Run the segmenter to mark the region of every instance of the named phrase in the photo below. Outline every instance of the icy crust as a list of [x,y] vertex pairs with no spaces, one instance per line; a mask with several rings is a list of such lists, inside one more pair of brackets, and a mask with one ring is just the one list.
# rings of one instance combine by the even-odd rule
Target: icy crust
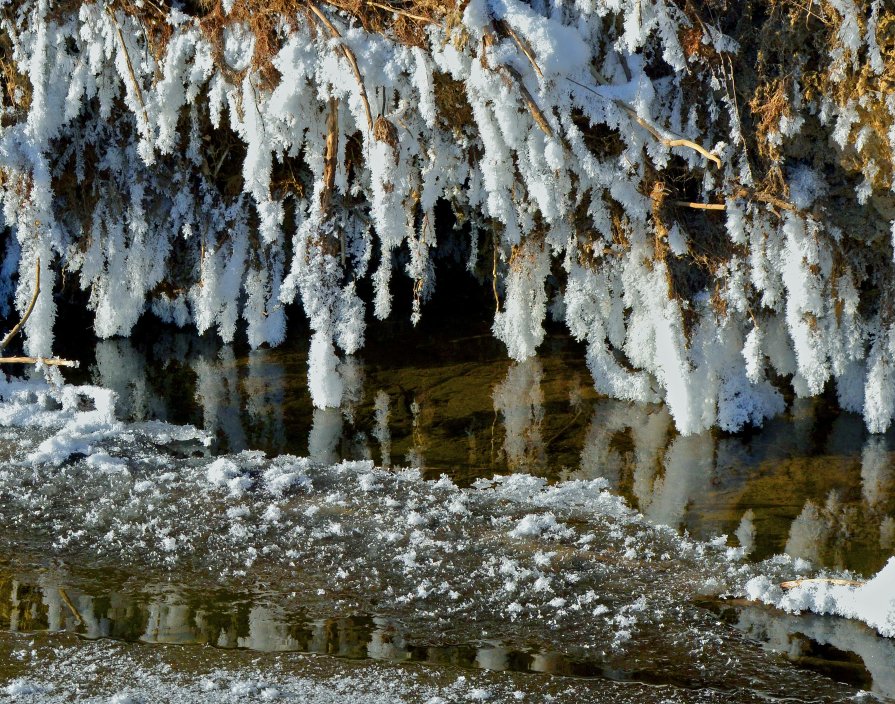
[[124,462],[96,449],[103,441],[119,440],[134,443],[138,438],[147,443],[164,444],[179,442],[199,441],[206,445],[211,441],[208,435],[190,426],[178,426],[158,421],[124,424],[116,419],[116,393],[109,389],[91,385],[56,385],[47,382],[1,377],[0,382],[0,427],[48,431],[49,435],[25,451],[24,460],[35,465],[59,466],[73,456],[83,456],[89,466],[106,470],[127,469]]
[[[614,681],[604,679],[553,677],[535,674],[460,669],[443,662],[438,668],[407,665],[390,665],[295,655],[263,655],[253,652],[225,652],[218,649],[139,648],[106,641],[93,642],[63,638],[10,637],[0,633],[0,656],[17,665],[22,674],[0,685],[0,702],[14,704],[61,704],[76,701],[82,704],[243,704],[247,702],[294,702],[298,704],[510,704],[631,704],[761,704],[769,699],[752,688],[736,691]],[[792,688],[811,688],[812,702],[852,702],[854,693],[825,679],[804,677],[790,681]]]
[[[252,347],[283,342],[288,304],[300,301],[313,329],[308,377],[315,406],[337,407],[344,389],[335,374],[339,353],[351,354],[363,344],[366,306],[379,317],[390,315],[392,270],[400,250],[405,271],[414,281],[413,320],[435,289],[433,255],[465,256],[474,269],[484,220],[493,226],[495,290],[502,300],[492,328],[517,361],[533,356],[544,335],[543,321],[549,309],[586,345],[596,390],[620,399],[667,402],[679,431],[689,435],[714,425],[734,431],[781,412],[784,398],[771,381],[789,378],[798,397],[815,395],[834,382],[843,408],[863,413],[871,431],[885,431],[895,414],[891,358],[895,340],[884,306],[865,296],[888,287],[890,241],[869,243],[832,225],[821,198],[828,187],[822,175],[799,163],[780,175],[792,193],[792,211],[741,195],[755,189],[733,92],[721,88],[717,61],[738,51],[735,41],[666,0],[610,0],[533,6],[519,0],[472,0],[450,30],[428,24],[424,47],[409,47],[363,28],[328,5],[321,8],[342,38],[335,40],[303,12],[275,23],[281,45],[270,60],[280,78],[271,83],[256,59],[253,33],[235,20],[215,40],[203,32],[199,19],[170,10],[167,43],[150,45],[139,17],[91,2],[58,6],[51,0],[22,0],[4,26],[14,66],[31,92],[6,105],[0,134],[3,222],[14,231],[1,270],[20,273],[15,291],[4,276],[0,308],[26,309],[39,262],[45,292],[63,275],[75,276],[88,294],[99,336],[127,335],[147,310],[166,321],[232,340],[242,318]],[[692,249],[682,221],[666,229],[649,195],[671,169],[669,182],[687,178],[698,201],[727,208],[714,242]],[[884,66],[874,32],[881,4],[875,1],[863,35],[853,0],[834,3],[842,21],[826,72],[838,77],[867,63],[877,75]],[[771,139],[796,138],[806,117],[816,114],[838,144],[875,142],[852,134],[858,108],[796,98]],[[25,327],[30,354],[51,354],[55,299],[44,294]],[[244,150],[241,194],[224,193],[215,178],[230,152],[216,149],[224,132]],[[437,200],[447,199],[471,226],[468,242],[456,235],[439,243],[434,225]],[[703,289],[681,293],[674,286],[680,266],[713,271]],[[441,107],[439,85],[448,79],[456,86],[460,126]],[[856,196],[862,203],[872,195],[877,164],[871,159]],[[604,151],[591,152],[589,128],[611,136]],[[299,185],[284,195],[276,171],[288,170]],[[356,283],[370,276],[374,300],[362,301]],[[518,40],[495,36],[495,22],[504,22]],[[715,250],[732,252],[729,257],[698,263]],[[343,46],[356,58],[360,80],[349,66]],[[66,191],[61,174],[74,174],[74,185]],[[73,195],[86,190],[96,195],[89,203]],[[326,164],[328,135],[335,152]]]

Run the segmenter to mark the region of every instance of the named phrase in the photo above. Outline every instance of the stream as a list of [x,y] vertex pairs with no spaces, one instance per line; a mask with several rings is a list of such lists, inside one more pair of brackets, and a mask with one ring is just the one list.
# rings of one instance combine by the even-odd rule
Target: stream
[[[848,701],[864,692],[895,701],[895,643],[855,620],[783,612],[739,598],[744,582],[759,573],[781,580],[825,570],[865,579],[880,570],[895,549],[895,434],[870,436],[859,416],[840,412],[826,400],[791,400],[788,413],[749,433],[679,436],[667,410],[597,397],[579,346],[565,336],[549,335],[537,358],[517,365],[488,332],[445,328],[397,334],[384,327],[365,351],[339,368],[347,391],[341,409],[313,410],[307,390],[305,342],[250,352],[180,333],[98,342],[68,381],[114,390],[117,421],[84,423],[64,437],[50,427],[5,427],[0,437],[0,700],[69,701],[325,700],[334,691],[361,701],[616,701]],[[109,666],[115,675],[83,677]]]

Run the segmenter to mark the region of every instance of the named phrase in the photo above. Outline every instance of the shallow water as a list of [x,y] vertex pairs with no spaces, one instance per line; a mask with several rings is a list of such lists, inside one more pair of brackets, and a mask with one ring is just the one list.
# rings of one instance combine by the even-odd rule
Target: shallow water
[[[744,435],[677,436],[665,408],[637,406],[596,397],[577,344],[562,336],[549,337],[538,358],[519,365],[506,360],[503,348],[486,334],[432,336],[432,331],[383,336],[341,369],[348,391],[342,409],[313,410],[306,390],[304,345],[248,353],[174,333],[150,341],[104,340],[78,380],[115,389],[122,420],[192,423],[215,437],[211,449],[192,442],[154,444],[130,438],[102,441],[100,449],[126,464],[126,471],[98,474],[76,457],[62,466],[0,473],[0,629],[13,633],[68,632],[87,639],[315,654],[423,667],[547,674],[564,678],[648,684],[680,691],[720,692],[726,702],[783,696],[805,686],[817,701],[838,701],[863,688],[895,699],[895,646],[861,625],[837,619],[789,615],[723,598],[755,570],[749,565],[783,551],[818,566],[874,574],[892,553],[895,540],[892,436],[869,437],[858,416],[838,413],[822,402],[794,402],[788,414]],[[310,457],[298,473],[314,486],[310,494],[270,490],[269,473],[296,469],[257,457],[236,456],[249,493],[208,490],[205,476],[214,455],[246,449]],[[642,518],[603,498],[579,509],[556,503],[540,488],[521,497],[481,479],[524,472],[553,482],[604,479]],[[370,460],[382,467],[420,466],[423,478],[454,480],[446,489],[399,473],[373,477],[367,470],[333,467],[342,460]],[[43,437],[7,429],[0,444],[10,464]],[[557,528],[529,534],[520,528],[549,507]],[[740,547],[749,561],[725,557],[726,547]],[[793,576],[791,563],[779,563],[779,579]]]

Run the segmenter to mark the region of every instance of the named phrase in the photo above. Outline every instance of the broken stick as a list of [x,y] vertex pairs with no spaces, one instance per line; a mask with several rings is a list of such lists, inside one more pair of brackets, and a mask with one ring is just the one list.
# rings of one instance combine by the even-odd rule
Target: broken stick
[[[32,313],[41,290],[40,285],[40,278],[41,262],[38,256],[36,264],[35,284],[33,293],[27,309],[20,320],[0,342],[0,351],[6,348],[15,337],[22,329]],[[56,358],[30,357],[26,356],[12,357],[0,357],[0,363],[23,364],[36,364],[40,363],[50,366],[78,367],[79,363],[75,361]]]

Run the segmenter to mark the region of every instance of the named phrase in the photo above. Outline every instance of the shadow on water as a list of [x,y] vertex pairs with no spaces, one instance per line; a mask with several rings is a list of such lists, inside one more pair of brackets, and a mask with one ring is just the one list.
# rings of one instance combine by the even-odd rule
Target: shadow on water
[[88,380],[117,391],[120,416],[133,420],[157,419],[197,425],[216,437],[216,452],[252,449],[309,456],[326,464],[344,459],[369,459],[382,466],[418,466],[429,479],[445,474],[462,486],[498,474],[526,472],[553,480],[603,478],[651,521],[684,530],[703,540],[726,534],[758,560],[783,551],[822,566],[873,574],[895,550],[895,472],[892,461],[895,434],[869,437],[859,416],[835,411],[822,400],[795,400],[788,413],[743,436],[709,432],[689,437],[679,437],[667,409],[619,402],[596,396],[577,344],[562,336],[547,337],[538,357],[519,364],[507,360],[503,346],[489,335],[412,337],[396,336],[370,344],[364,355],[345,359],[340,368],[346,392],[340,409],[313,409],[307,389],[304,345],[240,353],[192,335],[173,333],[138,343],[121,339],[98,342]]

